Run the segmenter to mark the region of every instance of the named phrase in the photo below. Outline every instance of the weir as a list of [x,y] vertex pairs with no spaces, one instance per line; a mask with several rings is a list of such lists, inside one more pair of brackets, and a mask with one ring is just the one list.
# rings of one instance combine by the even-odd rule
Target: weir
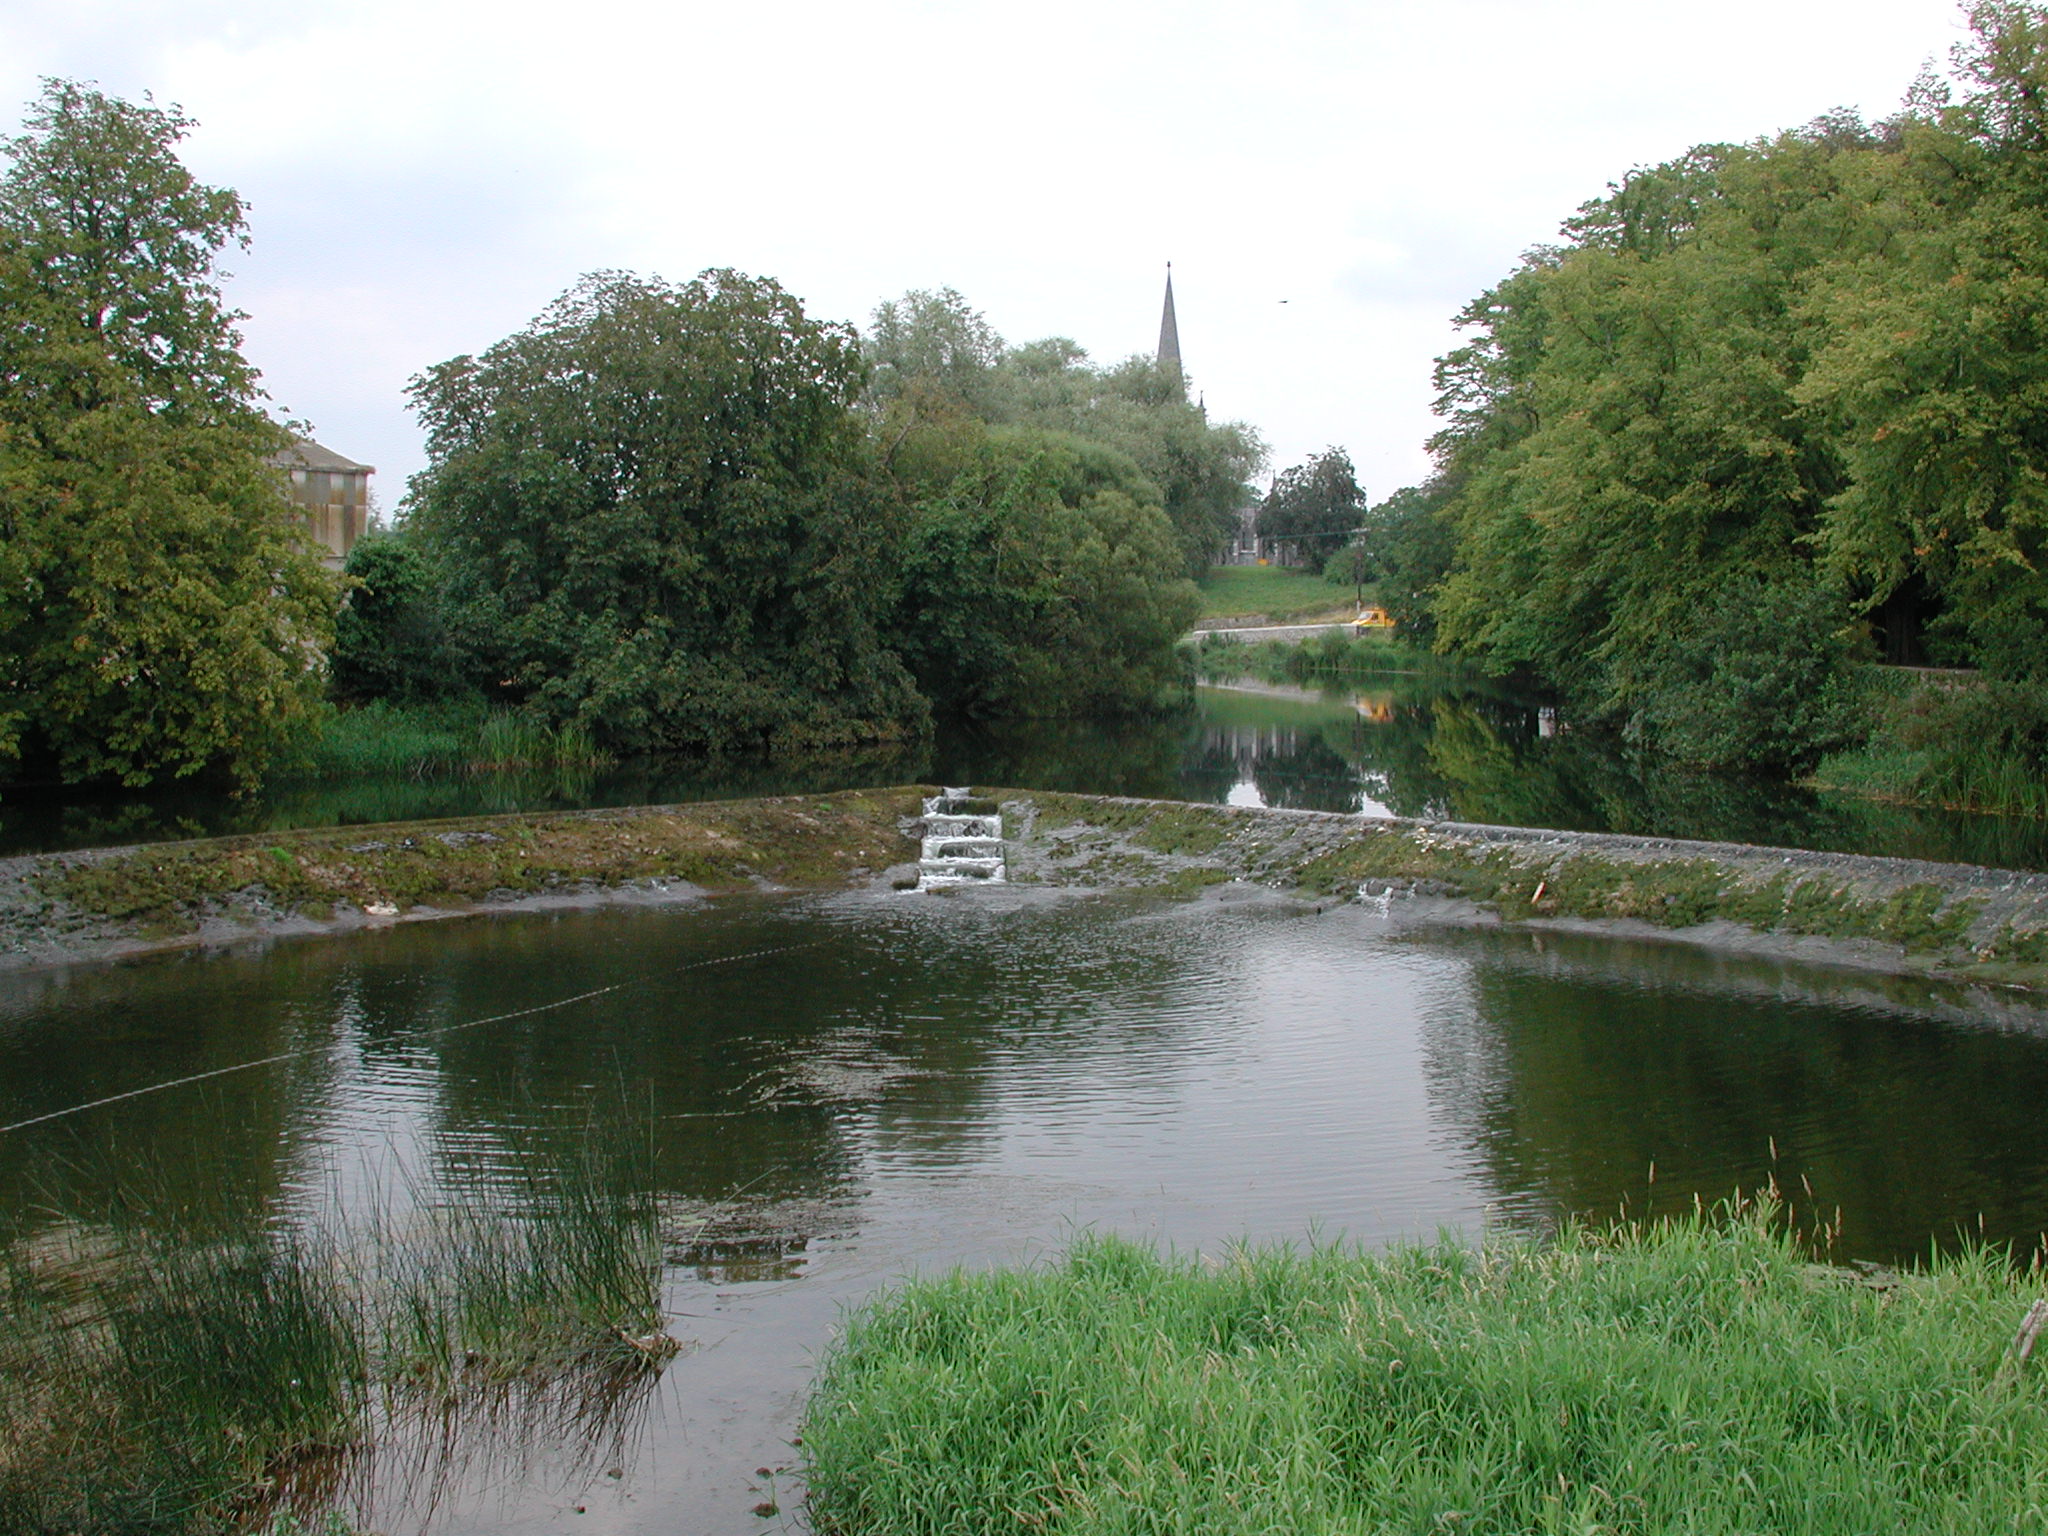
[[970,788],[944,788],[940,794],[923,800],[924,829],[916,890],[924,891],[965,885],[1003,883],[1006,870],[1001,812],[975,810]]

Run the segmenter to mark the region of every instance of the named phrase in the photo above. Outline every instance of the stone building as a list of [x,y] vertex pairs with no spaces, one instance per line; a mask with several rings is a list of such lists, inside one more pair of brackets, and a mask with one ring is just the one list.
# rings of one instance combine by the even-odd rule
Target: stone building
[[270,462],[287,475],[286,496],[303,515],[314,539],[323,547],[325,564],[337,569],[367,527],[370,510],[369,479],[374,467],[352,461],[309,439],[299,439],[289,448],[272,457]]

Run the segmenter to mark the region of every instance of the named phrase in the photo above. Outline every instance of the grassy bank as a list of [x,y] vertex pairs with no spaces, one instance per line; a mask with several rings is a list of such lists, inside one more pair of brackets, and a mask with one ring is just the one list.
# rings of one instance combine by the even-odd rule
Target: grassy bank
[[1092,1238],[1051,1267],[917,1281],[857,1312],[825,1364],[803,1429],[814,1521],[831,1536],[1003,1533],[1470,1532],[1742,1533],[2005,1532],[2038,1528],[2048,1496],[2048,1392],[2035,1373],[2001,1363],[2040,1282],[1990,1253],[1940,1261],[1921,1274],[1870,1280],[1816,1266],[1764,1208],[1717,1220],[1566,1234],[1550,1245],[1239,1251],[1214,1264]]
[[188,1536],[246,1530],[283,1510],[313,1511],[344,1494],[381,1438],[450,1436],[462,1416],[512,1392],[556,1395],[573,1405],[618,1402],[644,1389],[674,1351],[659,1304],[662,1235],[641,1159],[611,1132],[594,1132],[562,1159],[528,1161],[524,1191],[480,1185],[445,1192],[401,1220],[385,1214],[286,1232],[168,1222],[144,1200],[127,1220],[61,1223],[0,1253],[0,1530],[27,1536],[96,1531]]
[[1265,622],[1280,623],[1309,616],[1352,611],[1352,590],[1327,583],[1319,574],[1277,566],[1214,566],[1199,587],[1202,605],[1197,619],[1258,618]]
[[1858,707],[1858,743],[1823,760],[1812,775],[1814,785],[1911,803],[2009,815],[2048,816],[2048,686],[1980,678],[1968,673],[1917,672],[1894,668],[1867,668]]

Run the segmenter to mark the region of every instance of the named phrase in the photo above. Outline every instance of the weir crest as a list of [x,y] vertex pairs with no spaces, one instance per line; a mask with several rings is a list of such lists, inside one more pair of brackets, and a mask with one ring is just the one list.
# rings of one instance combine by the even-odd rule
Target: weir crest
[[923,831],[917,888],[921,891],[973,884],[997,884],[1006,880],[1002,820],[999,810],[981,809],[968,788],[947,788],[923,801]]

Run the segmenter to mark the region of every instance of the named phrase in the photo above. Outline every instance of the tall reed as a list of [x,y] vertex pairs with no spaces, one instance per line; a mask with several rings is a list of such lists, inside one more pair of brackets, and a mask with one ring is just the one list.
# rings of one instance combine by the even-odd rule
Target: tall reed
[[284,1231],[258,1222],[238,1236],[199,1226],[57,1226],[0,1252],[0,1532],[135,1532],[185,1536],[242,1529],[269,1513],[314,1507],[337,1492],[376,1434],[405,1436],[406,1415],[422,1407],[437,1421],[514,1382],[527,1391],[563,1388],[569,1402],[609,1412],[673,1355],[659,1301],[663,1243],[645,1157],[625,1130],[597,1123],[563,1149],[522,1159],[513,1180],[404,1191],[366,1215]]
[[293,776],[319,779],[403,774],[415,777],[587,771],[607,766],[611,760],[585,725],[552,726],[515,711],[488,708],[480,702],[397,707],[380,701],[336,713],[291,772]]

